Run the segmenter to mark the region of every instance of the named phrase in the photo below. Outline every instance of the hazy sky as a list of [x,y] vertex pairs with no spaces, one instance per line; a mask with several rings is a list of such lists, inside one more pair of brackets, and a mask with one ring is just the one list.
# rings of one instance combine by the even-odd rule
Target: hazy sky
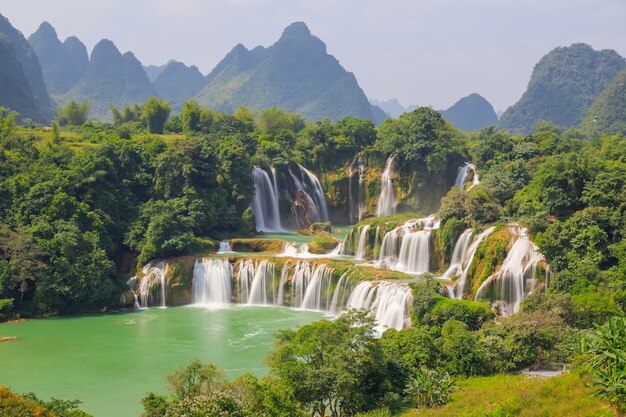
[[473,92],[483,95],[500,111],[513,104],[524,91],[534,64],[552,48],[577,42],[589,43],[596,49],[613,48],[626,57],[626,0],[274,0],[0,0],[0,12],[28,37],[44,19],[56,28],[61,39],[71,35],[79,37],[90,49],[101,38],[111,39],[122,52],[130,50],[145,64],[161,64],[172,58],[198,66],[206,75],[237,42],[249,48],[259,45],[268,46],[277,40],[285,26],[294,21],[305,21],[312,32],[327,44],[329,53],[333,54],[347,70],[352,71],[369,97],[377,99],[398,98],[403,105],[416,104],[447,108],[459,98]]

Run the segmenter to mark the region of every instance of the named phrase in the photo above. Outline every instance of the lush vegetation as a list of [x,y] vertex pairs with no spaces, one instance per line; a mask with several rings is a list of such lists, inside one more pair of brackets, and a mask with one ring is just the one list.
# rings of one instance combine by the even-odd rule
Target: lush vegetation
[[604,91],[594,102],[588,112],[582,125],[586,129],[596,134],[601,133],[615,134],[619,132],[626,133],[626,69],[618,73]]
[[499,126],[505,129],[526,134],[531,133],[538,121],[545,120],[567,127],[573,127],[582,122],[588,110],[596,98],[600,95],[617,73],[626,67],[626,60],[613,50],[595,51],[587,44],[574,44],[568,47],[560,47],[556,48],[543,57],[535,66],[526,91],[516,104],[508,108],[501,118]]
[[32,393],[23,395],[19,395],[10,391],[7,387],[0,386],[0,415],[9,417],[91,417],[91,415],[79,409],[80,401],[52,399],[49,401],[45,401],[38,398]]

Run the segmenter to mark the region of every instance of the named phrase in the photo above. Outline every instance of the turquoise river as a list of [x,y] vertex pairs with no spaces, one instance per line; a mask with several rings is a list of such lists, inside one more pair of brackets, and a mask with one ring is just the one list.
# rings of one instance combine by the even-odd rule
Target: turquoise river
[[17,392],[33,392],[42,398],[78,399],[83,401],[82,408],[96,417],[138,417],[143,409],[139,401],[149,390],[165,394],[165,374],[196,359],[219,366],[231,378],[246,372],[260,376],[268,372],[264,361],[273,344],[273,334],[280,329],[294,328],[321,318],[322,313],[277,307],[253,307],[233,305],[225,308],[213,310],[188,306],[163,309],[155,308],[132,312],[109,313],[100,315],[31,320],[25,322],[0,324],[0,336],[17,336],[17,341],[0,343],[0,385],[5,385]]

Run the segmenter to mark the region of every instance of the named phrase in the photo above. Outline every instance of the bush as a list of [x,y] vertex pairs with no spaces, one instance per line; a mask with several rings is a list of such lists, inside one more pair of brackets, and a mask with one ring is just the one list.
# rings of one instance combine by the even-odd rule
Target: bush
[[339,242],[336,238],[329,236],[324,237],[320,237],[309,243],[309,249],[311,253],[316,254],[324,254],[329,252],[337,246]]
[[443,297],[441,297],[426,316],[424,322],[429,325],[434,326],[441,326],[450,319],[455,319],[467,325],[469,330],[477,330],[486,322],[494,318],[495,314],[487,304],[480,302],[461,300],[454,300]]
[[413,403],[417,408],[425,407],[430,408],[444,405],[448,402],[450,394],[454,392],[454,386],[456,382],[448,373],[431,370],[421,370],[409,383],[406,388],[405,393],[410,396]]

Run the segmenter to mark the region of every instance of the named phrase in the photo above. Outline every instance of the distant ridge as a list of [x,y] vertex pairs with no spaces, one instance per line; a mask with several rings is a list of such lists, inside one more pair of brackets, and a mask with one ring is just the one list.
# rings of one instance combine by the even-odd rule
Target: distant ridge
[[546,120],[567,128],[578,125],[583,119],[594,101],[604,90],[617,73],[626,67],[626,60],[613,50],[597,51],[582,42],[570,46],[556,48],[543,57],[535,66],[526,91],[517,103],[506,110],[500,120],[499,127],[515,132],[526,134],[531,133],[537,121]]
[[201,104],[221,111],[232,112],[244,104],[252,110],[260,110],[277,106],[302,115],[312,120],[319,120],[325,118],[335,121],[347,116],[367,118],[379,123],[386,118],[385,113],[376,106],[372,106],[352,73],[346,71],[335,58],[327,53],[326,46],[320,39],[312,35],[304,22],[296,22],[287,27],[278,41],[268,48],[258,46],[250,50],[239,44],[228,53],[206,78],[207,84],[196,97]]
[[2,54],[0,58],[1,76],[0,104],[20,113],[22,117],[27,117],[37,122],[46,123],[52,119],[53,115],[52,104],[44,82],[40,64],[35,52],[22,33],[13,27],[5,16],[0,15],[0,34],[2,34]]
[[478,94],[474,93],[462,98],[452,106],[446,110],[441,111],[442,116],[453,125],[459,129],[467,131],[471,131],[478,130],[486,126],[498,124],[498,117],[493,107],[485,98]]
[[85,45],[76,37],[68,37],[63,43],[59,40],[55,30],[48,22],[44,22],[39,26],[38,30],[31,35],[28,40],[38,57],[42,68],[43,78],[48,90],[52,94],[63,94],[73,87],[83,75],[87,68],[89,61],[89,57]]
[[127,52],[122,55],[112,41],[103,38],[93,49],[87,69],[75,86],[62,96],[61,101],[63,103],[73,100],[80,101],[89,100],[92,105],[90,116],[104,120],[111,120],[112,116],[109,108],[109,104],[119,107],[129,104],[145,102],[151,95],[157,95],[141,64],[131,52]]

